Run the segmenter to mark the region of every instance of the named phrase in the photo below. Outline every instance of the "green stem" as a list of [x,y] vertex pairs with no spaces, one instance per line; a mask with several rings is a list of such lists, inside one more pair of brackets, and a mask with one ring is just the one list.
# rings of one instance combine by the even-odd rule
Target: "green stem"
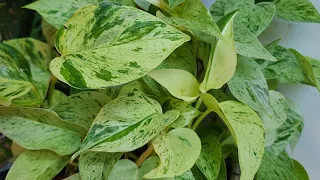
[[211,110],[207,109],[206,111],[202,113],[202,114],[195,122],[192,127],[192,130],[196,130],[196,129],[205,117],[210,113],[211,113]]
[[37,98],[38,99],[42,99],[42,98],[37,88],[33,83],[32,86],[32,90],[35,94]]
[[195,108],[198,109],[199,109],[202,103],[202,99],[203,98],[199,97],[196,104]]
[[44,101],[44,103],[47,99],[48,101],[48,106],[50,107],[52,103],[52,99],[54,90],[55,89],[55,85],[58,81],[56,77],[52,75],[51,75],[49,84],[46,94]]
[[137,160],[139,157],[134,154],[130,152],[128,154],[129,158],[134,159],[132,160]]

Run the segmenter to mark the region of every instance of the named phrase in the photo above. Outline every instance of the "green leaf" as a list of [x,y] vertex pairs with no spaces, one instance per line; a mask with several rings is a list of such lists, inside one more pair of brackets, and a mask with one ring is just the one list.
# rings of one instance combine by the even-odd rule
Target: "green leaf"
[[169,6],[171,8],[173,8],[177,6],[186,1],[187,0],[168,0]]
[[176,99],[169,99],[162,105],[165,106],[167,110],[176,110],[180,112],[180,116],[171,124],[170,123],[170,127],[177,128],[183,127],[187,126],[190,122],[201,114],[201,112],[187,103]]
[[0,104],[6,106],[10,106],[12,100],[16,98],[20,97],[26,94],[30,91],[33,86],[31,82],[30,82],[32,77],[29,64],[27,60],[23,56],[20,52],[11,46],[4,44],[0,44],[0,100]]
[[82,145],[82,149],[78,152],[89,150],[93,151],[116,152],[126,152],[134,150],[146,144],[164,128],[175,120],[179,116],[179,112],[173,110],[161,115],[162,110],[159,103],[136,90],[134,90],[115,99],[116,100],[111,101],[104,106],[96,117]]
[[47,20],[42,19],[41,22],[42,33],[46,41],[50,47],[54,47],[55,37],[57,31],[58,30],[46,21]]
[[258,169],[261,161],[264,150],[264,131],[262,123],[258,115],[251,109],[247,106],[241,103],[234,101],[225,101],[219,104],[216,99],[209,94],[205,93],[205,94],[200,95],[208,109],[217,113],[222,119],[229,129],[238,148],[239,160],[241,171],[241,180],[246,179],[253,179],[254,175]]
[[280,18],[287,20],[301,22],[305,22],[320,23],[320,15],[319,13],[312,3],[308,0],[276,0],[275,3],[277,8],[276,15]]
[[290,143],[292,151],[295,147],[295,146],[299,139],[304,126],[303,117],[301,112],[297,106],[293,101],[289,100],[287,100],[288,107],[289,107],[286,121],[276,130],[275,134],[274,141],[269,147],[269,149],[273,151],[276,154],[278,154],[284,150]]
[[220,166],[222,158],[222,154],[221,147],[220,143],[218,139],[214,134],[215,133],[210,133],[205,136],[206,137],[201,137],[201,142],[202,146],[200,155],[196,163],[201,172],[205,175],[207,179],[212,180],[210,179],[215,180],[218,176],[220,168]]
[[7,136],[21,146],[27,149],[34,150],[42,149],[51,150],[55,152],[60,155],[68,155],[76,151],[80,146],[80,136],[76,133],[71,131],[74,127],[62,120],[53,112],[49,110],[43,109],[22,108],[0,107],[0,132]]
[[[128,6],[136,7],[136,5],[134,1],[135,0],[107,0],[114,3],[117,3]],[[102,1],[100,0],[99,0],[100,2]]]
[[156,68],[159,69],[181,69],[187,71],[193,75],[196,76],[197,74],[197,67],[195,54],[193,53],[191,45],[187,44],[189,43],[184,43],[183,45],[178,48],[166,59]]
[[81,154],[79,161],[79,167],[80,175],[82,180],[90,180],[107,179],[114,166],[121,157],[123,153],[115,153],[95,152],[85,152]]
[[269,93],[270,106],[271,110],[269,113],[264,112],[260,113],[258,112],[263,122],[264,126],[265,132],[270,132],[268,131],[274,130],[281,126],[286,120],[287,119],[288,107],[285,97],[279,92],[270,90]]
[[117,162],[111,172],[108,178],[108,180],[138,180],[139,174],[139,169],[135,163],[127,159],[122,159]]
[[23,7],[25,8],[37,11],[48,23],[52,25],[56,28],[58,29],[64,25],[70,17],[74,14],[77,9],[81,8],[90,4],[94,4],[98,3],[98,0],[71,0],[67,1],[61,0],[40,0],[25,6]]
[[62,180],[81,180],[80,173],[75,173],[77,174],[74,174]]
[[235,74],[232,78],[228,83],[228,86],[233,96],[243,103],[247,105],[253,109],[259,112],[265,112],[265,111],[269,112],[269,100],[268,87],[264,76],[259,66],[253,59],[242,56],[238,56],[238,62]]
[[67,95],[66,95],[62,92],[58,90],[54,90],[53,92],[52,99],[52,105],[51,107],[58,103],[59,102],[65,99],[66,97],[67,99]]
[[[195,36],[201,40],[209,43],[213,43],[215,37],[223,38],[220,31],[218,26],[215,23],[209,12],[205,6],[204,6],[200,0],[186,0],[178,9],[174,9],[170,10],[166,8],[164,8],[167,12],[171,16],[167,16],[159,11],[157,12],[157,16],[166,22],[174,26],[188,31]],[[148,0],[152,3],[154,1]],[[157,4],[153,4],[157,6]]]
[[218,175],[216,179],[217,180],[226,180],[227,178],[227,170],[226,165],[224,160],[222,161],[221,161],[219,174]]
[[142,77],[162,63],[174,50],[185,42],[190,40],[189,36],[166,24],[158,18],[135,8],[106,2],[102,2],[97,5],[87,6],[77,11],[57,33],[56,40],[56,48],[63,55],[51,61],[50,66],[50,70],[57,78],[73,87],[84,89],[96,89],[123,84]]
[[215,90],[213,89],[208,92],[210,94],[219,102],[230,100],[237,100],[230,94],[228,94],[228,95],[223,92],[224,91],[217,89],[219,90]]
[[292,159],[295,172],[295,176],[296,176],[298,180],[309,180],[309,177],[306,171],[302,165],[297,161],[293,159]]
[[50,180],[56,176],[64,167],[69,162],[69,157],[64,156],[64,157],[58,155],[52,152],[48,151],[31,151],[27,150],[19,156],[17,160],[14,163],[7,175],[5,180],[15,180],[19,179],[28,180]]
[[159,70],[154,70],[149,72],[148,75],[156,81],[163,86],[175,97],[189,102],[195,100],[199,95],[199,85],[196,78],[193,75],[186,71],[178,69],[161,69]]
[[206,92],[211,89],[219,89],[227,82],[231,79],[235,71],[237,63],[237,58],[235,46],[233,36],[233,21],[238,12],[233,12],[224,17],[221,21],[217,22],[225,25],[222,28],[222,34],[225,38],[225,40],[218,40],[216,45],[212,48],[204,79],[200,85],[201,92]]
[[112,100],[111,98],[104,94],[96,92],[90,91],[84,91],[86,92],[81,92],[70,96],[64,99],[56,104],[52,107],[51,106],[51,110],[55,111],[59,116],[61,118],[65,120],[66,121],[74,123],[82,127],[88,131],[94,119],[102,107],[108,102]]
[[310,76],[312,77],[310,77],[312,80],[314,85],[314,87],[315,85],[320,93],[320,61],[309,57],[305,57],[310,65],[312,70],[313,71],[309,72]]
[[160,165],[156,168],[152,170],[147,174],[142,177],[146,178],[168,178],[177,176],[181,175],[188,170],[194,165],[200,154],[201,148],[201,143],[199,138],[196,133],[192,130],[187,128],[178,128],[170,131],[168,133],[162,132],[152,142],[155,151],[159,156],[161,161]]

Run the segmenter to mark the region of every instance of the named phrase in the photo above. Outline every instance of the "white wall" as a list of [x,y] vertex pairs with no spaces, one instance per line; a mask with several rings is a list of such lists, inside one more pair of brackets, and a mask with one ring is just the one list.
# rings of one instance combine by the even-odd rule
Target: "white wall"
[[[296,147],[295,151],[292,153],[292,157],[296,159],[303,164],[307,171],[311,180],[320,180],[320,97],[316,88],[303,85],[280,85],[279,90],[286,96],[292,99],[297,103],[298,103],[303,113],[305,122],[305,126],[300,140]],[[304,55],[320,60],[320,24],[298,23],[285,21],[280,19],[274,19],[270,26],[266,30],[259,38],[263,43],[267,43],[280,37],[282,37],[280,44],[282,46],[295,49]],[[320,0],[311,0],[318,10],[320,11]],[[207,7],[210,7],[214,0],[202,0]]]

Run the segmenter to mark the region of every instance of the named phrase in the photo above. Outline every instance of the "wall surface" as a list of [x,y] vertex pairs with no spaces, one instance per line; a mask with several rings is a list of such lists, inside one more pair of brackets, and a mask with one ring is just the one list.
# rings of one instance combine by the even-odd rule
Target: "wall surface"
[[[293,158],[297,159],[302,164],[303,164],[307,171],[311,180],[320,180],[320,97],[316,88],[303,85],[280,85],[279,89],[285,96],[294,100],[300,107],[304,116],[305,126],[300,140],[295,149],[291,154]],[[304,55],[320,60],[320,24],[298,23],[285,21],[280,19],[275,18],[271,24],[259,38],[263,43],[267,43],[279,38],[283,37],[279,44],[286,47],[295,49]],[[320,0],[311,0],[311,1],[320,12]],[[210,7],[214,0],[202,0],[207,7]]]

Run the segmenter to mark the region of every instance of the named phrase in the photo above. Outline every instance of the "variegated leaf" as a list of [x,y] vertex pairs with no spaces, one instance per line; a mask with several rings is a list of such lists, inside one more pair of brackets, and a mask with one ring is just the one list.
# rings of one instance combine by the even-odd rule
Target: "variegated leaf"
[[189,36],[166,24],[158,18],[135,8],[106,2],[102,2],[97,5],[93,5],[85,7],[77,11],[57,33],[56,44],[56,48],[63,56],[54,59],[50,64],[50,70],[58,79],[74,87],[85,89],[89,88],[94,89],[120,85],[142,77],[162,63],[174,50],[185,42],[190,40]]
[[106,95],[105,94],[91,91],[84,91],[86,92],[81,92],[70,96],[64,99],[56,104],[52,107],[51,106],[51,110],[55,111],[59,116],[61,118],[66,121],[74,123],[82,127],[88,131],[94,119],[102,107],[108,102],[112,100],[111,98]]
[[310,0],[276,0],[275,3],[277,8],[276,15],[281,18],[287,20],[301,22],[305,22],[320,23],[320,15],[319,13]]
[[228,95],[223,92],[224,91],[217,89],[219,90],[213,90],[215,89],[211,90],[208,92],[208,93],[212,95],[216,100],[217,98],[218,103],[219,102],[230,100],[237,100],[230,94],[228,94]]
[[42,33],[46,41],[50,47],[54,47],[55,37],[57,31],[58,30],[46,21],[47,20],[42,19],[41,23]]
[[76,151],[80,146],[80,136],[76,133],[71,131],[75,130],[74,126],[62,120],[53,112],[49,110],[44,109],[22,108],[0,107],[0,132],[7,136],[21,146],[27,149],[33,150],[44,149],[51,150],[61,155],[68,155]]
[[253,109],[259,112],[270,112],[269,101],[268,87],[264,76],[259,66],[253,59],[242,56],[238,56],[238,62],[235,74],[232,78],[228,83],[228,86],[233,96],[243,103],[247,105]]
[[129,92],[106,104],[100,111],[96,117],[82,145],[82,149],[76,154],[73,156],[75,157],[83,151],[89,150],[93,151],[116,152],[126,152],[134,150],[146,144],[164,128],[174,121],[179,116],[179,112],[173,110],[161,115],[162,110],[159,103],[136,90],[133,91]]
[[218,175],[216,179],[217,180],[226,180],[227,178],[227,171],[226,164],[224,160],[222,160],[220,166],[219,174]]
[[171,8],[173,8],[177,6],[186,1],[187,0],[168,0],[169,6]]
[[149,9],[151,5],[147,0],[134,0],[135,3],[142,9],[148,12]]
[[238,12],[232,12],[221,19],[218,23],[222,30],[222,34],[225,38],[225,40],[218,40],[216,45],[211,49],[211,53],[207,67],[206,72],[204,79],[200,85],[201,92],[206,92],[211,89],[219,89],[227,82],[231,79],[235,71],[237,63],[237,58],[235,46],[233,36],[233,21]]
[[58,29],[64,25],[67,21],[74,13],[77,9],[81,8],[90,4],[94,4],[98,3],[98,0],[71,0],[67,1],[61,0],[40,0],[25,6],[23,7],[25,8],[37,11],[48,23],[52,25],[56,28]]
[[49,151],[40,150],[38,151],[33,151],[27,150],[19,156],[17,160],[14,163],[7,175],[5,180],[16,180],[20,179],[27,180],[50,180],[56,176],[64,167],[69,162],[69,157],[65,156],[63,157]]
[[111,180],[138,180],[139,174],[139,169],[135,163],[127,159],[122,159],[117,162],[114,167],[110,173],[109,177],[106,179]]
[[193,52],[191,45],[190,45],[187,43],[185,43],[174,51],[174,52],[157,67],[157,69],[181,69],[187,71],[193,75],[196,76],[197,74],[197,67],[195,54]]
[[256,112],[251,109],[247,106],[241,103],[234,101],[226,101],[219,103],[217,101],[214,97],[206,93],[201,95],[203,101],[209,110],[216,112],[222,119],[227,126],[230,131],[235,142],[238,148],[239,160],[241,171],[241,180],[252,179],[259,167],[264,151],[265,144],[264,137],[264,131],[262,122]]
[[181,175],[188,170],[194,165],[200,154],[201,148],[201,143],[199,138],[196,133],[192,130],[187,128],[178,128],[172,130],[167,133],[163,132],[152,141],[152,144],[156,153],[159,155],[161,161],[158,167],[150,171],[150,172],[143,176],[145,178],[168,178],[177,176]]
[[187,103],[176,99],[169,99],[162,105],[168,110],[176,110],[180,112],[180,116],[171,124],[170,123],[170,127],[177,128],[183,127],[187,126],[190,122],[201,114],[201,112],[197,109],[193,107]]
[[148,75],[156,81],[163,86],[175,97],[189,102],[195,100],[199,95],[199,85],[196,78],[193,75],[186,71],[178,69],[161,69],[159,70],[154,70],[149,72]]
[[53,92],[52,99],[52,103],[51,107],[58,103],[59,102],[65,99],[66,97],[67,99],[67,95],[66,95],[62,92],[58,90],[54,90]]
[[320,92],[320,61],[309,57],[305,57],[310,65],[312,70],[313,71],[309,72],[309,77],[310,75],[313,82],[314,86],[316,86],[319,92]]
[[12,100],[16,98],[20,97],[26,94],[34,87],[31,81],[32,77],[30,69],[30,66],[28,62],[18,50],[9,45],[3,44],[1,42],[0,47],[0,104],[5,106],[9,106]]
[[218,139],[214,134],[215,133],[210,133],[205,136],[206,137],[201,137],[201,142],[202,146],[200,155],[196,163],[196,164],[200,170],[205,176],[208,180],[213,180],[217,179],[219,173],[221,161],[222,161],[222,152],[220,143]]
[[98,180],[107,179],[114,166],[121,157],[123,153],[116,153],[96,152],[86,152],[81,154],[79,161],[79,167],[80,175],[82,180]]
[[181,29],[185,29],[198,38],[203,41],[210,43],[212,43],[215,37],[223,38],[220,31],[218,26],[215,23],[209,12],[206,7],[202,4],[201,0],[186,0],[180,7],[169,10],[166,6],[168,5],[161,6],[164,2],[161,1],[161,5],[153,3],[157,1],[151,0],[147,0],[160,8],[162,8],[170,14],[170,16],[167,16],[159,11],[157,13],[157,17],[161,18],[166,22],[172,25]]

